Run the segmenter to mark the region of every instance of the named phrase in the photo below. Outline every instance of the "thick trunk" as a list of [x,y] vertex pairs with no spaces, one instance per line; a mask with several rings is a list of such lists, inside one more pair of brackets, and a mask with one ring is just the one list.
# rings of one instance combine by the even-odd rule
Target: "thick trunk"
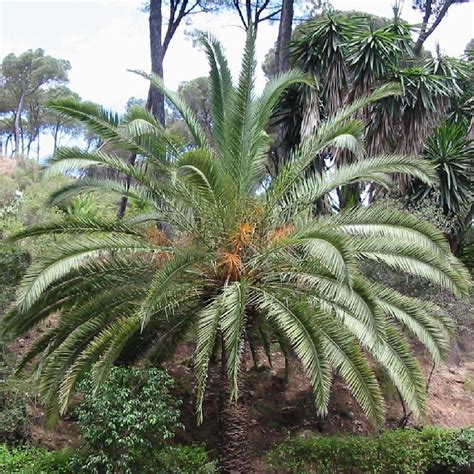
[[[163,79],[163,70],[164,50],[162,42],[162,23],[163,19],[162,12],[162,0],[150,0],[149,27],[150,46],[151,56],[151,66],[152,72]],[[164,126],[165,124],[165,119],[164,96],[154,87],[150,85],[147,102],[147,109],[151,111],[158,121]],[[119,205],[117,212],[117,218],[122,220],[126,211],[128,200],[127,196],[122,196]],[[132,154],[128,162],[133,166],[136,159],[136,155]],[[125,183],[128,190],[131,180],[128,175]]]
[[[152,72],[161,78],[163,78],[163,70],[164,50],[162,40],[162,23],[163,19],[162,12],[162,0],[150,0],[150,7],[149,23],[150,37],[151,65]],[[165,117],[164,96],[155,88],[150,86],[147,103],[147,107],[154,115],[159,122],[163,125],[165,124]]]
[[238,400],[230,400],[230,387],[226,372],[225,354],[222,350],[221,367],[221,380],[219,406],[219,420],[220,434],[219,455],[222,472],[227,473],[250,473],[254,472],[251,461],[251,454],[249,446],[248,434],[249,422],[247,381],[246,364],[246,350],[242,357],[242,364],[239,379],[239,395]]
[[288,70],[290,65],[289,44],[291,40],[293,16],[294,15],[293,6],[294,0],[283,0],[282,5],[281,17],[279,27],[279,31],[277,41],[277,52],[276,50],[278,74]]
[[[290,67],[289,44],[291,40],[293,16],[294,15],[293,6],[294,0],[283,0],[282,4],[282,8],[277,41],[276,54],[277,73],[281,74],[287,71]],[[277,131],[280,144],[279,145],[276,152],[276,168],[278,169],[280,165],[286,162],[287,148],[284,142],[285,127],[283,124],[279,126]]]
[[15,148],[14,155],[18,156],[20,151],[21,133],[21,115],[23,106],[24,98],[24,93],[21,93],[15,116],[14,124],[14,128]]

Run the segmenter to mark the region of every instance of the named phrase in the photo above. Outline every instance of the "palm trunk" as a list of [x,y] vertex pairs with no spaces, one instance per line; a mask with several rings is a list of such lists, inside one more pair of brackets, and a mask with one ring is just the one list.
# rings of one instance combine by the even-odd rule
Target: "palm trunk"
[[221,363],[221,379],[219,405],[219,422],[220,432],[219,455],[221,467],[223,473],[250,473],[254,472],[251,462],[251,455],[248,437],[249,419],[246,362],[246,350],[242,356],[242,364],[239,379],[239,397],[236,401],[230,399],[230,388],[226,371],[225,352],[222,348]]

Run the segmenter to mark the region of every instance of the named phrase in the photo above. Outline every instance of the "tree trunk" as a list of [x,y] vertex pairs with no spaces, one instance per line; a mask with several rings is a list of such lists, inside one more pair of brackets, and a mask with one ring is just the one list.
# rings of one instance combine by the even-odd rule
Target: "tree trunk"
[[32,137],[31,136],[28,140],[28,142],[26,148],[26,158],[29,159],[31,149],[31,145],[33,141],[34,138]]
[[[119,207],[117,213],[117,217],[118,219],[122,219],[124,217],[127,205],[128,200],[127,196],[122,196],[120,200]],[[129,159],[129,165],[134,166],[136,159],[136,154],[131,154],[131,155]],[[129,189],[131,182],[131,177],[127,175],[125,180],[126,188]]]
[[24,98],[24,94],[22,91],[19,101],[16,113],[15,114],[14,127],[15,149],[13,154],[17,156],[19,155],[21,136],[21,114],[23,106]]
[[[5,143],[5,156],[9,155],[8,154],[8,147],[12,139],[12,135],[11,134],[7,136]],[[12,149],[12,153],[13,155],[13,151]]]
[[277,55],[277,70],[279,74],[288,70],[290,66],[289,44],[291,40],[293,16],[294,14],[294,10],[293,6],[294,0],[283,0],[282,5],[281,17],[279,27],[277,42],[276,57]]
[[[281,74],[290,69],[289,44],[291,40],[292,30],[292,26],[294,11],[293,4],[294,0],[283,0],[279,29],[277,40],[276,55],[277,74]],[[276,151],[275,164],[275,169],[278,173],[278,168],[286,162],[287,148],[284,143],[285,127],[282,123],[278,128],[279,145]]]
[[25,144],[23,128],[20,122],[20,127],[21,145],[21,154],[24,155],[25,151]]
[[37,162],[39,165],[40,157],[40,134],[38,134],[37,141],[36,152],[36,156]]
[[58,147],[58,143],[59,127],[59,123],[56,123],[54,130],[53,137],[53,152],[55,153]]
[[247,351],[242,355],[241,370],[239,376],[239,396],[237,401],[230,399],[230,387],[226,371],[225,352],[222,347],[221,362],[221,380],[219,402],[219,424],[220,432],[219,455],[222,472],[235,474],[240,473],[250,473],[254,472],[251,461],[251,455],[248,437],[249,422],[246,362]]
[[427,29],[428,23],[431,16],[432,9],[431,2],[427,5],[425,15],[419,37],[416,42],[413,49],[415,56],[419,56],[420,55],[423,44],[434,31],[440,23],[446,14],[451,5],[454,3],[454,0],[446,0],[443,6],[439,12],[432,25],[429,29]]
[[[163,72],[164,50],[162,40],[162,0],[150,0],[150,7],[149,21],[150,39],[151,63],[152,72],[161,78],[163,78]],[[160,124],[165,125],[165,116],[164,97],[155,87],[150,86],[147,103],[147,107],[154,115]]]

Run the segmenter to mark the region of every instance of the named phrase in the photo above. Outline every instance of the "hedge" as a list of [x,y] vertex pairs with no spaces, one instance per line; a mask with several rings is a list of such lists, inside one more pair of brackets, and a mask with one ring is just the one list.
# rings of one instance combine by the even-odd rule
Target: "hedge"
[[413,429],[386,431],[378,436],[321,436],[306,438],[295,438],[289,439],[267,453],[267,460],[270,471],[282,473],[317,473],[326,474],[347,473],[356,474],[361,473],[420,474],[427,473],[431,474],[472,472],[473,462],[474,429],[455,430],[439,428],[426,428],[420,431]]
[[[89,474],[101,472],[114,472],[106,471],[83,469],[78,465],[77,452],[68,449],[55,451],[50,451],[46,449],[26,445],[15,447],[0,443],[0,473],[43,474],[76,474],[80,472],[85,472]],[[147,467],[138,472],[142,473],[183,474],[212,474],[218,472],[215,463],[209,462],[206,450],[199,445],[185,446],[177,445],[158,450],[153,457],[148,460]]]

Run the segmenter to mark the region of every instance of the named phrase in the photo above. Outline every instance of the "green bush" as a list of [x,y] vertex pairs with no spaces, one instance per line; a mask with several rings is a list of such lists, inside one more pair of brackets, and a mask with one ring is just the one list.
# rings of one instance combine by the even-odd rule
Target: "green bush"
[[30,257],[27,251],[18,247],[0,242],[0,314],[1,314],[13,297],[16,288],[30,262]]
[[208,461],[208,455],[205,449],[199,445],[187,446],[178,445],[167,447],[156,452],[153,460],[148,467],[147,471],[151,473],[161,472],[160,473],[186,474],[190,473],[197,474],[209,474],[218,472],[216,464]]
[[6,206],[10,204],[15,200],[17,188],[17,184],[14,179],[8,176],[4,175],[0,175],[0,207]]
[[[161,451],[174,436],[176,431],[181,428],[179,407],[180,402],[173,397],[170,390],[174,383],[172,378],[163,370],[153,368],[146,370],[142,369],[114,367],[104,385],[95,393],[91,379],[86,380],[82,387],[84,398],[82,403],[76,408],[75,413],[81,436],[85,443],[82,452],[74,457],[73,461],[78,471],[95,472],[145,472],[147,466],[156,459],[157,453]],[[166,458],[166,452],[162,455]]]
[[[50,451],[43,448],[28,446],[11,447],[0,443],[0,473],[43,474],[63,474],[83,472],[107,472],[102,469],[88,471],[86,466],[80,464],[81,455],[70,450]],[[208,461],[207,454],[204,448],[200,446],[182,446],[178,445],[157,450],[140,468],[136,467],[132,472],[171,474],[213,474],[217,472],[215,464]]]
[[386,431],[377,437],[359,436],[323,436],[311,438],[299,438],[291,439],[278,446],[267,454],[268,467],[277,472],[294,473],[385,473],[389,474],[458,473],[467,471],[472,461],[471,457],[474,444],[474,429],[458,430],[450,430],[439,428],[427,428],[421,431],[408,429],[404,430]]
[[4,357],[0,348],[0,442],[15,442],[24,441],[28,436],[28,425],[29,419],[27,407],[35,395],[34,389],[27,381],[16,377],[13,373],[13,369],[5,362]]
[[0,473],[7,473],[36,474],[63,474],[72,472],[69,466],[69,462],[71,455],[70,450],[54,451],[49,451],[43,448],[29,447],[10,447],[0,443]]

